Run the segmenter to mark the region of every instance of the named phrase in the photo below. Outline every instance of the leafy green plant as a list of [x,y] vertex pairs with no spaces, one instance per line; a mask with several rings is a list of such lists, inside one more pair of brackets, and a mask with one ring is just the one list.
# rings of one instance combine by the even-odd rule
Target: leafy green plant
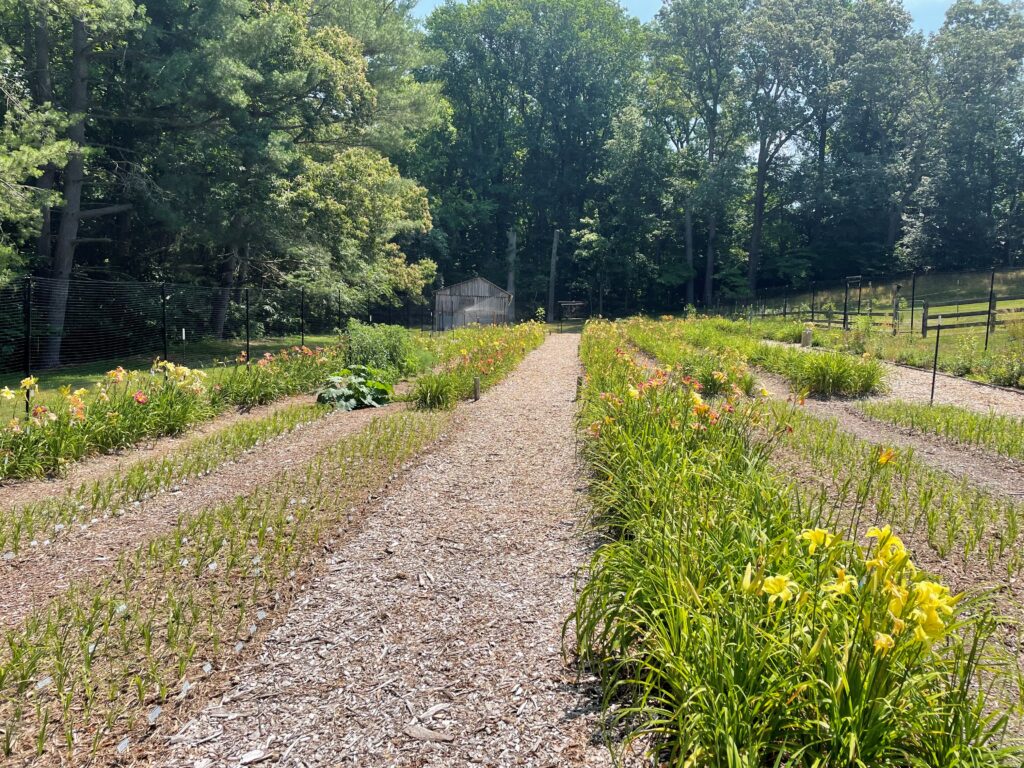
[[414,333],[400,326],[378,324],[370,326],[351,318],[346,328],[347,348],[345,358],[348,367],[363,366],[378,370],[377,379],[393,383],[400,378],[417,373],[430,367],[432,363],[431,357],[424,353],[426,348],[418,344]]
[[[785,765],[789,768],[936,765],[979,768],[1018,765],[1021,750],[1005,742],[1006,717],[987,675],[1013,675],[1014,663],[991,642],[995,627],[985,600],[955,596],[912,566],[911,553],[888,525],[872,528],[866,539],[848,519],[806,499],[769,465],[776,443],[789,434],[786,423],[766,419],[768,401],[704,400],[692,382],[664,370],[647,371],[621,355],[622,327],[592,322],[585,331],[581,353],[587,369],[581,420],[586,436],[582,452],[593,470],[592,497],[595,522],[606,529],[606,540],[591,560],[572,618],[579,659],[604,680],[606,715],[626,741],[644,743],[658,764],[726,768]],[[876,452],[869,474],[877,480],[891,462]]]
[[353,365],[329,377],[327,382],[317,395],[317,403],[333,406],[335,410],[349,411],[360,408],[371,407],[379,407],[390,402],[393,395],[393,388],[383,380],[383,372],[377,369],[361,365]]
[[449,410],[455,407],[459,399],[459,389],[454,376],[449,373],[433,373],[423,375],[417,379],[412,393],[412,399],[417,408],[428,410]]

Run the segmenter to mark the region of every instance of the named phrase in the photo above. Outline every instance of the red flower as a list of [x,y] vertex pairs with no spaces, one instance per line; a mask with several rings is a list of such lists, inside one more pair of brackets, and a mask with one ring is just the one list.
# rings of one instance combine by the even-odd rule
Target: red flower
[[134,393],[133,398],[136,403],[142,405],[146,405],[149,401],[149,397],[141,390],[139,390]]

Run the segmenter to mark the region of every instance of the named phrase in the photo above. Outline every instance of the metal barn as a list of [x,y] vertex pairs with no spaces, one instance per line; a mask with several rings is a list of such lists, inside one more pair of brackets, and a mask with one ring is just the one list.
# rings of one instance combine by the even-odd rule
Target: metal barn
[[444,331],[475,323],[485,325],[509,323],[513,321],[513,295],[485,278],[475,277],[440,289],[435,293],[434,330]]

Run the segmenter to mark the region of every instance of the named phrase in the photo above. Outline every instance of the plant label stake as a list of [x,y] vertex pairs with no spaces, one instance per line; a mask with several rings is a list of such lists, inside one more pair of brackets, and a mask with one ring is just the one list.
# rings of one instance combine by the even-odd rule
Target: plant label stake
[[935,345],[933,364],[933,368],[931,386],[930,405],[934,405],[934,399],[937,370],[937,366],[939,351],[939,346],[942,324],[942,317],[941,315],[937,317]]

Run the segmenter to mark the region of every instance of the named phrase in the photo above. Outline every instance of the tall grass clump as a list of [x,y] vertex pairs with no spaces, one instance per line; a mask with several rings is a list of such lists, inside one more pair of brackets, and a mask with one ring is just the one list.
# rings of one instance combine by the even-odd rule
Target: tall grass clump
[[815,352],[766,344],[758,344],[750,355],[751,362],[784,377],[795,391],[826,397],[858,397],[878,392],[884,384],[884,368],[880,362],[868,356],[855,357],[835,350]]
[[956,406],[948,405],[928,405],[898,401],[862,403],[860,407],[863,412],[872,418],[909,428],[921,433],[934,434],[960,444],[979,446],[1011,458],[1024,459],[1024,419],[1001,415],[991,411],[983,414]]
[[586,436],[584,454],[592,468],[595,521],[610,537],[593,557],[572,618],[580,661],[601,676],[611,733],[624,734],[626,745],[640,741],[659,765],[718,768],[864,768],[868,766],[1019,766],[1021,752],[1005,743],[1006,718],[992,688],[1005,663],[990,641],[995,626],[982,601],[953,594],[913,566],[910,553],[889,526],[874,527],[863,540],[809,506],[769,469],[767,458],[777,435],[754,440],[753,428],[765,406],[732,399],[706,401],[689,381],[662,370],[646,377],[615,354],[624,339],[611,323],[589,323],[581,350],[588,374],[581,417]]

